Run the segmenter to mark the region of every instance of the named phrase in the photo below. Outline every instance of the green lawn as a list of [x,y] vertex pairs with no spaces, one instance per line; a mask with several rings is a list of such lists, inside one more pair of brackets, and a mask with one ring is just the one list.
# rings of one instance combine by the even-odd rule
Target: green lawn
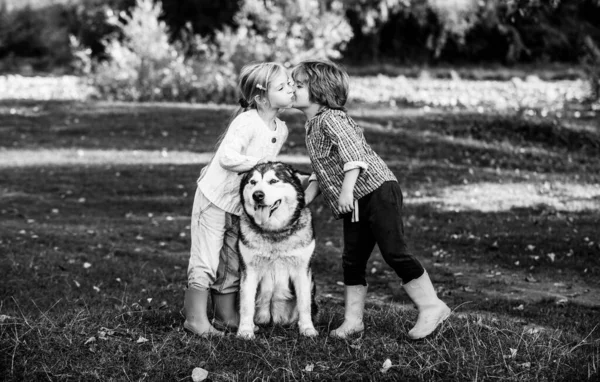
[[[314,268],[322,314],[317,324],[318,339],[299,338],[294,328],[265,327],[252,343],[232,337],[210,340],[200,339],[183,330],[182,308],[189,243],[189,218],[196,180],[233,108],[176,104],[151,105],[0,100],[0,270],[5,277],[0,284],[0,380],[189,380],[195,366],[208,370],[212,381],[247,380],[598,380],[600,363],[600,234],[600,118],[591,113],[567,111],[547,116],[399,108],[360,104],[350,108],[352,116],[364,127],[367,139],[397,175],[405,194],[406,230],[413,248],[428,270],[440,295],[455,312],[439,331],[424,341],[411,342],[406,335],[417,315],[395,277],[376,252],[368,264],[369,296],[365,334],[350,341],[329,340],[326,333],[342,321],[341,227],[320,199],[312,205],[318,239]],[[291,132],[282,154],[299,169],[309,171],[303,140],[303,118],[298,112],[283,113]],[[393,367],[381,370],[387,358]]]

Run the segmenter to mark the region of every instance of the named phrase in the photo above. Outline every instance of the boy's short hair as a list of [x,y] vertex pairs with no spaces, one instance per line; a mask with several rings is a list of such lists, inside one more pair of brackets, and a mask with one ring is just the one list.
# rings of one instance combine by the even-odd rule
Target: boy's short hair
[[333,109],[338,109],[345,110],[344,106],[348,98],[349,88],[349,77],[346,71],[336,64],[332,62],[323,60],[307,60],[298,64],[292,71],[292,78],[296,81],[302,81],[308,86],[309,98],[310,101]]

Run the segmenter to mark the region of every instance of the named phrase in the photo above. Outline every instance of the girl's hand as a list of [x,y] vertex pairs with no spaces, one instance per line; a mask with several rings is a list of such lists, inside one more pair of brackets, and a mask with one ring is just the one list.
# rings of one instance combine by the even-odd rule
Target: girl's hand
[[342,189],[338,202],[338,210],[343,214],[351,212],[354,208],[354,199],[353,192]]
[[276,161],[276,157],[274,156],[269,156],[271,155],[258,159],[260,160],[256,163],[259,164],[271,162],[275,162]]

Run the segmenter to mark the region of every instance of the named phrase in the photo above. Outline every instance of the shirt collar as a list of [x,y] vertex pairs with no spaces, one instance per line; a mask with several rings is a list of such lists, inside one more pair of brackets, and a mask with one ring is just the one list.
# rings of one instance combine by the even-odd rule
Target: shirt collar
[[305,129],[309,132],[311,128],[311,124],[316,118],[318,116],[331,108],[324,106],[322,108],[318,110],[316,114],[310,119],[306,121],[305,125]]

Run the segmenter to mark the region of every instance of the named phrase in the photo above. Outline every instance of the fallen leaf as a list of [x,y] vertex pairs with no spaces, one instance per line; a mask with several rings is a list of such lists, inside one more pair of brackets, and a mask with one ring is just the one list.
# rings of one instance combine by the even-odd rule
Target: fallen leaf
[[565,297],[561,297],[563,298],[559,298],[555,303],[557,305],[565,305],[568,301],[569,300]]
[[198,382],[206,380],[208,376],[208,371],[202,368],[198,367],[197,367],[193,369],[192,374],[192,379],[194,382]]
[[513,359],[515,358],[517,353],[517,349],[509,348],[511,353],[510,355],[504,355],[503,359]]
[[314,364],[310,363],[305,366],[304,371],[311,372],[312,372],[314,368]]
[[86,261],[83,265],[83,268],[87,269],[91,267],[92,265],[91,263],[87,262]]
[[536,283],[537,281],[532,275],[528,275],[525,279],[527,282]]
[[548,253],[547,256],[550,260],[552,262],[556,261],[555,260],[556,255],[553,253]]
[[524,327],[524,332],[527,334],[533,335],[541,332],[544,330],[545,330],[542,326],[538,326],[534,324],[530,324]]
[[522,310],[520,311],[524,310],[524,306],[525,305],[521,304],[518,306],[513,308],[513,310]]
[[135,342],[139,344],[144,343],[149,341],[149,340],[145,338],[140,336],[138,340]]
[[96,341],[96,338],[92,336],[93,337],[88,338],[84,343],[84,345],[86,345],[90,343],[92,343]]
[[390,359],[388,359],[390,358],[386,359],[382,366],[381,371],[382,373],[386,373],[392,366],[392,363]]

